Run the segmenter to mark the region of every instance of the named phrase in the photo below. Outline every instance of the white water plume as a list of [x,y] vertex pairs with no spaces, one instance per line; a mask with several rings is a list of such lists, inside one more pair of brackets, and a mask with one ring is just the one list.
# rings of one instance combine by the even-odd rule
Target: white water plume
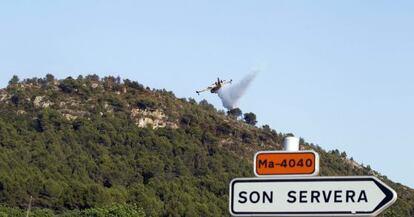
[[222,102],[223,106],[229,110],[236,108],[239,100],[245,93],[249,86],[256,76],[257,75],[257,71],[253,71],[247,75],[240,81],[238,83],[227,86],[222,87],[218,92],[218,96],[219,96]]

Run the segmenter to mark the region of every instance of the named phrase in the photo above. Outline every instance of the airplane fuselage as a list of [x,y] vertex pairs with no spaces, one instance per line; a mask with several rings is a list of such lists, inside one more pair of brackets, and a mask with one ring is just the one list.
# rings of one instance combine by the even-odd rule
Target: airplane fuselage
[[212,94],[213,93],[217,93],[218,91],[222,86],[223,85],[219,84],[217,85],[210,90]]

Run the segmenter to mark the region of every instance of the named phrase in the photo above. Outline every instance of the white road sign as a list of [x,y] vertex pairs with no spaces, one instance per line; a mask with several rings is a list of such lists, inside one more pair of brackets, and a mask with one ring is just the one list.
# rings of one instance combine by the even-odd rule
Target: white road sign
[[375,177],[365,176],[358,177],[318,177],[288,178],[238,178],[231,181],[230,186],[229,208],[230,212],[233,216],[375,216],[396,201],[397,197],[396,192],[381,181]]

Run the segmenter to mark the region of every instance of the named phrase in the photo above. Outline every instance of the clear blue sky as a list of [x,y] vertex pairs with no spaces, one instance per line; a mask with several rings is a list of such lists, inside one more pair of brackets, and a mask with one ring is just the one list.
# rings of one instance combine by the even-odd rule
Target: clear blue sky
[[180,97],[206,98],[221,109],[221,104],[216,96],[207,94],[199,97],[193,91],[209,84],[217,77],[239,79],[253,68],[260,68],[261,72],[239,105],[242,110],[256,113],[261,124],[268,124],[280,132],[291,132],[327,149],[338,149],[399,182],[414,187],[414,77],[414,1],[307,1],[243,1],[239,0],[191,1],[27,1],[1,1],[0,6],[0,86],[4,87],[14,73],[21,78],[42,77],[47,73],[53,73],[59,78],[81,74],[96,73],[100,75],[119,75],[155,88],[165,88],[173,91]]

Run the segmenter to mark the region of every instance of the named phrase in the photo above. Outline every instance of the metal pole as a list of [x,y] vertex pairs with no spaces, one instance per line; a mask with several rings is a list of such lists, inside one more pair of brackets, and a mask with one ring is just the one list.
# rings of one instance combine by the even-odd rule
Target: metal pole
[[26,217],[29,217],[31,210],[31,205],[33,197],[31,195],[30,197],[29,204],[27,210]]

